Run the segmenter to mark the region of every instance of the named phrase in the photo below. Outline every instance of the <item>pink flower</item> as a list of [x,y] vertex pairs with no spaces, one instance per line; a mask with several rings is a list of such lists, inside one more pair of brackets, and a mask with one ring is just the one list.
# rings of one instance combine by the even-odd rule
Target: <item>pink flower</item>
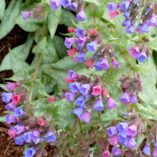
[[110,138],[109,137],[109,141],[110,145],[116,146],[118,144],[118,140],[117,136],[114,136]]
[[87,61],[85,64],[88,68],[92,68],[94,63],[94,60],[92,58],[88,60]]
[[67,50],[68,55],[73,58],[76,53],[77,53],[77,49],[75,48],[71,48],[73,49]]
[[91,116],[91,112],[89,111],[85,112],[85,113],[81,115],[80,120],[83,121],[88,124],[90,123]]
[[101,95],[102,91],[102,89],[100,85],[97,85],[93,87],[92,90],[92,95],[97,96]]
[[10,138],[15,138],[17,134],[15,133],[18,132],[14,129],[12,128],[8,130],[8,134]]
[[76,30],[72,27],[68,27],[68,29],[67,29],[69,33],[74,33]]
[[102,155],[102,157],[110,157],[110,153],[109,150],[105,150]]
[[94,29],[89,29],[88,34],[91,35],[95,35],[96,34],[96,30]]
[[112,19],[116,17],[119,13],[118,11],[109,11],[109,17]]
[[38,118],[37,124],[38,122],[39,126],[42,126],[43,127],[47,125],[47,121],[41,118],[39,120]]
[[49,96],[47,100],[49,103],[55,102],[56,101],[56,97],[54,96]]
[[139,49],[139,47],[135,46],[136,47],[131,47],[128,52],[130,56],[131,56],[136,59],[137,58],[139,57],[141,53]]
[[153,152],[153,157],[157,157],[157,147],[154,147]]
[[13,95],[12,102],[14,102],[12,103],[16,105],[19,104],[19,103],[21,99],[21,95],[15,95],[17,94]]

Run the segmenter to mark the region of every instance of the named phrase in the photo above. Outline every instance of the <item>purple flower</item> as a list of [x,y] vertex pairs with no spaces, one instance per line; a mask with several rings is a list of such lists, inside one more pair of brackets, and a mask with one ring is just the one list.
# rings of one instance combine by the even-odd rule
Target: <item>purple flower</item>
[[112,67],[115,69],[119,68],[120,64],[115,58],[112,58]]
[[139,62],[145,62],[147,59],[148,58],[145,52],[143,50],[140,55],[137,59]]
[[149,31],[149,27],[147,23],[143,23],[145,24],[140,24],[137,29],[138,32],[141,33],[148,33]]
[[31,143],[32,139],[32,132],[30,131],[25,133],[24,133],[23,137],[25,142],[27,143]]
[[94,104],[93,109],[97,111],[101,111],[105,108],[104,107],[103,103],[101,99],[97,99]]
[[94,66],[95,66],[96,70],[105,70],[109,69],[109,65],[108,61],[106,57],[105,56],[102,60],[98,60]]
[[79,53],[76,57],[76,61],[80,63],[82,63],[86,61],[86,57],[84,52]]
[[51,143],[56,141],[56,137],[54,133],[50,131],[46,134],[47,141]]
[[5,104],[5,109],[9,111],[13,111],[16,107],[17,105],[15,103],[11,102],[9,103],[6,105]]
[[88,112],[83,113],[80,118],[81,121],[83,121],[88,124],[90,123],[91,116],[91,112],[87,111]]
[[116,126],[118,131],[121,132],[125,132],[126,131],[128,127],[128,123],[122,122],[121,122],[116,125],[118,126]]
[[125,19],[122,25],[126,27],[128,27],[132,25],[132,24],[130,19]]
[[84,11],[83,10],[79,12],[76,16],[77,21],[82,21],[86,20],[86,15]]
[[113,146],[116,146],[118,143],[118,139],[117,134],[116,136],[110,137],[109,140],[109,144]]
[[137,58],[139,57],[141,53],[139,49],[139,47],[135,46],[136,47],[131,47],[128,52],[130,56],[131,56],[136,59]]
[[18,85],[18,83],[8,82],[7,82],[6,86],[9,91],[13,91]]
[[70,5],[70,9],[73,11],[77,11],[77,3],[71,3]]
[[80,83],[76,82],[72,82],[74,83],[70,83],[69,86],[71,92],[76,93],[78,92],[80,87]]
[[91,87],[91,85],[89,84],[85,84],[81,85],[79,89],[80,93],[84,95],[88,95],[89,91]]
[[14,94],[10,93],[3,92],[2,95],[2,101],[6,103],[9,103],[12,99],[13,95]]
[[124,16],[125,18],[129,18],[130,14],[129,12],[124,12]]
[[129,104],[130,102],[129,94],[126,92],[125,94],[124,92],[120,98],[120,101],[125,104]]
[[128,127],[126,131],[127,136],[134,137],[137,135],[137,126],[136,125],[132,125]]
[[79,96],[75,101],[74,103],[79,107],[84,108],[85,106],[85,97],[83,96]]
[[129,25],[131,26],[129,26],[124,30],[129,34],[133,34],[135,30],[133,25]]
[[137,103],[138,102],[136,94],[130,94],[129,99],[130,99],[130,103],[133,104]]
[[24,144],[24,139],[22,135],[21,136],[17,136],[15,139],[15,141],[16,145],[21,146]]
[[86,36],[86,31],[82,28],[78,28],[77,27],[76,32],[77,37],[82,38]]
[[24,20],[28,20],[30,18],[31,14],[31,12],[29,11],[23,11],[22,10],[21,15]]
[[66,100],[69,102],[70,102],[74,101],[75,97],[75,94],[71,92],[66,92],[65,95]]
[[157,157],[157,147],[154,147],[153,152],[153,157]]
[[151,154],[151,149],[149,144],[148,144],[144,146],[143,153],[146,155],[150,156]]
[[17,119],[16,118],[14,115],[7,114],[6,116],[6,120],[7,124],[15,123]]
[[157,25],[157,20],[156,15],[152,15],[149,19],[147,23],[148,23],[149,26],[156,27]]
[[79,74],[78,74],[74,71],[73,70],[69,70],[68,73],[68,77],[67,75],[68,79],[73,80],[77,79],[78,77],[79,79]]
[[125,1],[120,3],[120,10],[124,11],[125,13],[128,9],[130,4],[129,0],[127,0]]
[[95,41],[93,41],[87,44],[87,49],[90,53],[94,53],[97,49],[97,42]]
[[20,117],[24,115],[25,114],[22,108],[23,107],[18,107],[14,109],[14,114],[16,117]]
[[71,4],[71,0],[60,0],[61,7],[62,5],[65,9],[67,7]]
[[77,47],[79,51],[82,50],[82,49],[84,46],[87,40],[87,37],[83,37],[85,38],[79,38],[77,42],[78,46],[79,47]]
[[117,128],[114,126],[107,128],[106,132],[109,137],[111,137],[115,136],[118,132],[117,133]]
[[121,156],[122,154],[122,150],[118,147],[112,147],[112,152],[111,152],[113,156]]
[[39,136],[40,138],[40,132],[38,130],[34,130],[33,132],[32,130],[31,138],[34,144],[35,144],[39,143],[40,139]]
[[107,7],[109,11],[114,11],[118,9],[119,5],[115,3],[111,2],[107,4]]
[[117,104],[116,103],[110,96],[108,99],[107,97],[107,106],[110,110],[111,109],[115,108]]
[[60,1],[58,0],[49,0],[50,6],[52,10],[56,11],[60,6]]
[[138,145],[136,143],[135,138],[128,138],[126,144],[127,147],[130,148],[134,148]]
[[77,39],[75,38],[67,38],[66,36],[64,44],[69,50],[71,48],[74,43],[76,43]]
[[34,156],[36,151],[35,151],[34,147],[30,147],[30,148],[25,149],[24,155],[25,153],[24,157],[33,157]]
[[73,111],[74,115],[75,114],[79,119],[82,114],[83,112],[83,109],[81,108],[75,108]]

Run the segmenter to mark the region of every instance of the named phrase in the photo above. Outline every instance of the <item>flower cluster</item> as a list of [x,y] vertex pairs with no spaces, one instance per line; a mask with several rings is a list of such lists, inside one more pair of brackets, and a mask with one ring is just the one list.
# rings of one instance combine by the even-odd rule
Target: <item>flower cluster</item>
[[108,109],[112,109],[116,107],[116,103],[109,95],[105,87],[102,87],[100,80],[96,77],[95,81],[94,79],[93,81],[92,78],[87,78],[86,76],[77,74],[77,73],[71,70],[69,70],[68,73],[66,80],[69,84],[69,89],[71,89],[67,92],[65,92],[65,97],[67,101],[72,102],[76,105],[76,107],[73,111],[73,112],[80,120],[85,122],[88,123],[90,122],[90,118],[91,110],[101,111],[104,110],[103,98],[104,96],[106,97],[107,105]]
[[138,33],[142,33],[149,32],[149,27],[156,27],[157,25],[157,18],[155,8],[155,3],[150,1],[146,3],[141,0],[126,0],[122,2],[117,4],[115,3],[109,3],[108,5],[109,15],[111,15],[111,17],[115,17],[119,12],[123,12],[125,19],[122,25],[126,28],[125,31],[130,34],[133,34],[136,30]]
[[121,122],[119,123],[115,126],[108,127],[106,131],[108,136],[109,136],[109,140],[108,138],[109,144],[113,146],[112,148],[112,152],[111,152],[113,156],[121,156],[123,153],[121,149],[120,150],[120,145],[124,146],[124,147],[132,149],[136,148],[137,144],[136,143],[137,130],[137,126],[133,124],[130,125],[126,122]]
[[148,58],[149,53],[149,49],[143,45],[141,44],[142,45],[137,45],[133,47],[130,48],[128,52],[130,56],[131,56],[137,60],[137,61],[141,62],[145,62]]
[[[153,141],[153,146],[152,145],[150,144],[146,144],[143,149],[143,153],[148,156],[150,156],[157,157],[157,141],[155,141],[154,143]],[[153,148],[153,152],[151,154],[151,150],[152,146]]]
[[98,70],[108,70],[110,67],[109,61],[110,59],[112,63],[112,67],[116,69],[117,68],[120,66],[120,63],[116,60],[112,46],[107,44],[104,44],[101,37],[100,33],[99,33],[94,29],[92,29],[88,30],[88,32],[82,28],[77,28],[76,30],[71,28],[72,29],[67,29],[71,32],[73,32],[74,36],[71,38],[65,38],[65,43],[64,41],[65,46],[69,49],[67,52],[70,57],[76,62],[81,63],[85,62],[86,66],[90,68],[95,67],[97,71]]
[[82,21],[86,20],[86,15],[84,11],[84,6],[83,1],[80,0],[76,2],[74,2],[71,0],[49,0],[50,5],[51,9],[55,11],[56,10],[61,6],[65,8],[70,9],[72,11],[77,12],[77,13],[76,17],[77,21]]
[[49,126],[48,122],[46,120],[43,116],[38,118],[34,116],[30,116],[32,115],[28,112],[32,112],[28,108],[27,110],[29,111],[25,112],[23,107],[19,105],[24,101],[24,95],[20,94],[19,95],[16,89],[19,84],[17,83],[7,83],[7,87],[10,92],[9,93],[5,92],[2,93],[2,99],[4,103],[6,103],[5,107],[8,111],[8,113],[6,116],[6,123],[10,125],[10,129],[8,131],[8,135],[12,138],[13,138],[17,146],[18,145],[25,145],[30,146],[25,149],[24,155],[25,153],[24,157],[34,157],[35,155],[40,156],[42,156],[42,153],[45,151],[43,147],[44,144],[51,143],[55,142],[56,138],[56,137],[53,131]]
[[138,92],[142,91],[142,87],[140,77],[140,75],[138,74],[136,75],[132,78],[131,78],[128,76],[123,75],[120,80],[121,82],[121,86],[123,93],[120,98],[120,101],[125,104],[133,104],[137,103],[138,100],[137,99]]

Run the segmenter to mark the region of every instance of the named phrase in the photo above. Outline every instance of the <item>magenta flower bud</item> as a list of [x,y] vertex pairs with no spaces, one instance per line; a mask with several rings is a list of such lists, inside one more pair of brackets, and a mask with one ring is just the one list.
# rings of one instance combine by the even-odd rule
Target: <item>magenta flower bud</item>
[[112,109],[116,107],[117,105],[115,101],[110,97],[108,98],[107,99],[107,107],[110,109]]
[[77,21],[82,21],[86,20],[86,15],[84,11],[83,10],[79,12],[76,16]]
[[80,118],[81,121],[83,121],[88,124],[90,123],[91,116],[91,112],[87,111],[88,112],[83,113]]
[[118,137],[116,136],[112,136],[114,137],[109,138],[109,144],[115,146],[118,144]]
[[111,154],[110,154],[109,150],[105,150],[102,155],[102,157],[110,157]]
[[143,149],[143,153],[146,155],[150,156],[151,154],[151,149],[149,144],[146,144]]
[[132,125],[128,127],[126,132],[127,136],[134,137],[137,135],[137,126],[136,125]]
[[21,15],[24,20],[28,20],[31,16],[31,12],[29,11],[23,11],[22,10]]

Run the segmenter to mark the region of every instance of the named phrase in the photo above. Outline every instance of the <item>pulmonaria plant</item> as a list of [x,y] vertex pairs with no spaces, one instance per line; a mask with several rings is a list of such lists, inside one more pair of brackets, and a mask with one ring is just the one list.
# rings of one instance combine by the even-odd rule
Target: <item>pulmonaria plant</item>
[[73,37],[69,38],[65,38],[65,43],[64,41],[65,46],[70,50],[67,50],[68,55],[76,62],[81,63],[85,63],[88,68],[96,67],[94,68],[97,70],[108,70],[110,67],[109,60],[112,64],[112,67],[115,69],[119,68],[120,64],[116,59],[114,53],[114,51],[111,45],[107,44],[104,43],[102,38],[99,32],[98,32],[94,29],[89,29],[87,32],[85,29],[81,28],[73,29],[72,28],[67,30],[69,30],[69,32],[73,33]]
[[7,109],[8,113],[6,116],[6,123],[10,125],[10,127],[8,131],[8,135],[15,141],[16,145],[23,146],[27,146],[24,152],[24,157],[35,157],[33,156],[41,157],[46,153],[47,153],[45,149],[44,148],[47,143],[53,144],[56,140],[56,137],[54,133],[54,129],[51,128],[48,122],[44,116],[39,117],[35,117],[34,114],[31,114],[32,110],[32,108],[27,108],[23,105],[21,105],[25,100],[25,95],[17,92],[18,91],[17,87],[20,88],[20,87],[19,83],[9,83],[11,82],[7,83],[7,87],[10,92],[3,92],[2,95],[2,99],[5,104],[6,102],[5,108]]
[[107,89],[101,84],[100,80],[97,76],[92,78],[87,78],[86,76],[77,74],[77,73],[71,70],[69,72],[68,70],[68,75],[65,81],[69,83],[69,91],[65,92],[65,97],[68,102],[74,102],[74,103],[76,107],[73,111],[74,114],[82,121],[87,122],[85,123],[90,123],[91,111],[94,110],[99,112],[103,111],[105,106],[104,103],[104,98],[106,98],[107,108],[109,109],[113,109],[115,108],[117,104],[116,103],[108,93]]
[[114,18],[114,17],[120,13],[123,13],[125,19],[122,25],[125,27],[125,31],[130,34],[132,34],[136,32],[141,33],[148,33],[150,27],[156,27],[157,25],[157,18],[156,5],[157,4],[152,1],[134,0],[126,0],[120,3],[109,3],[107,7],[109,11],[109,15]]
[[125,104],[134,104],[138,102],[138,97],[137,99],[138,93],[142,91],[142,86],[140,78],[140,75],[139,74],[135,74],[133,78],[129,76],[125,75],[122,76],[120,80],[121,84],[121,86],[123,93],[120,98],[120,101]]
[[63,7],[64,8],[69,9],[74,12],[76,12],[77,15],[76,16],[77,21],[82,21],[86,20],[86,15],[84,11],[84,2],[81,0],[73,1],[75,0],[49,0],[50,6],[53,11],[56,11],[59,7]]

